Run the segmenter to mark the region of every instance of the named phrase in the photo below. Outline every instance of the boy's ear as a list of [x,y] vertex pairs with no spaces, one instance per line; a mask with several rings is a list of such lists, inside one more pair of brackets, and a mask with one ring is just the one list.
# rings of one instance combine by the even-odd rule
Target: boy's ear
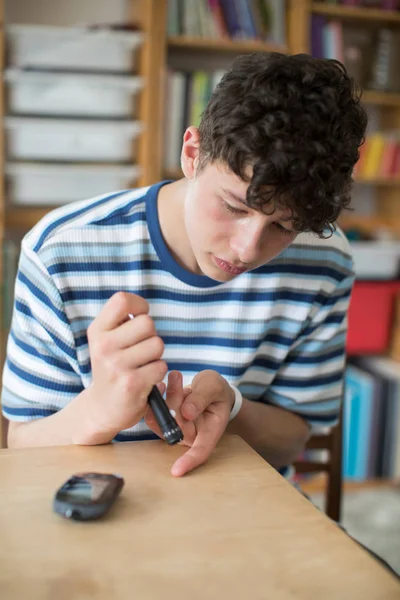
[[181,167],[185,177],[188,179],[195,177],[199,161],[199,152],[200,142],[199,131],[197,127],[191,126],[184,133],[182,150],[181,155]]

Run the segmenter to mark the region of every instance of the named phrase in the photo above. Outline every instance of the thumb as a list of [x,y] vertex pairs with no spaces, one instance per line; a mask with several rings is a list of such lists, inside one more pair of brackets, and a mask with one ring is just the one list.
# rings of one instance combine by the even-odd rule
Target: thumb
[[191,390],[188,394],[184,396],[184,401],[181,407],[181,412],[183,416],[186,420],[192,421],[196,419],[207,408],[209,401],[202,395]]

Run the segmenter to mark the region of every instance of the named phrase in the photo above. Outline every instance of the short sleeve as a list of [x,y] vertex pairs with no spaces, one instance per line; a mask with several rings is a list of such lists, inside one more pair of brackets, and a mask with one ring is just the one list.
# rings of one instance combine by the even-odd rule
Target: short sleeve
[[15,421],[27,421],[51,415],[64,407],[71,400],[84,389],[78,367],[73,333],[69,324],[59,292],[51,276],[35,251],[30,247],[25,238],[22,244],[18,272],[16,280],[12,322],[8,339],[6,360],[3,373],[2,400],[2,412],[7,419]]
[[300,415],[310,424],[313,429],[332,426],[337,422],[342,402],[347,324],[347,315],[354,275],[349,273],[338,284],[317,310],[314,316],[306,325],[300,337],[293,345],[271,384],[261,400],[287,409]]

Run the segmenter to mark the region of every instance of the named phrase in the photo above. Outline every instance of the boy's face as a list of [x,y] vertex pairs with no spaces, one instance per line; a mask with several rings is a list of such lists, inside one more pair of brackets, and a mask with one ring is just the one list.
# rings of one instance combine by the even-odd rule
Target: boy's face
[[289,209],[278,209],[271,215],[249,208],[245,202],[248,185],[225,167],[217,163],[208,164],[200,173],[195,174],[195,162],[193,177],[189,177],[186,191],[184,216],[187,235],[197,266],[196,270],[215,280],[222,282],[231,280],[246,271],[252,270],[269,262],[293,242],[297,234],[293,229]]

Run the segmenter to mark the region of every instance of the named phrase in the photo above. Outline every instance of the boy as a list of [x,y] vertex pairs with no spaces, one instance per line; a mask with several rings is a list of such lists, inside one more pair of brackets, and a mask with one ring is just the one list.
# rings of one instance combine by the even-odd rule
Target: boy
[[39,223],[23,240],[12,324],[3,379],[3,413],[9,421],[10,447],[65,444],[96,444],[153,437],[159,433],[146,401],[153,384],[165,391],[163,380],[168,372],[167,402],[176,412],[189,449],[171,468],[178,477],[206,461],[226,428],[240,435],[274,466],[283,470],[302,450],[313,426],[334,424],[338,416],[342,390],[347,309],[354,276],[348,243],[334,224],[341,211],[349,205],[352,172],[365,131],[366,119],[355,85],[340,63],[304,55],[288,56],[276,53],[258,53],[238,58],[217,87],[205,111],[199,129],[190,127],[185,131],[181,158],[184,178],[176,182],[163,182],[148,188],[120,192],[58,209]]

